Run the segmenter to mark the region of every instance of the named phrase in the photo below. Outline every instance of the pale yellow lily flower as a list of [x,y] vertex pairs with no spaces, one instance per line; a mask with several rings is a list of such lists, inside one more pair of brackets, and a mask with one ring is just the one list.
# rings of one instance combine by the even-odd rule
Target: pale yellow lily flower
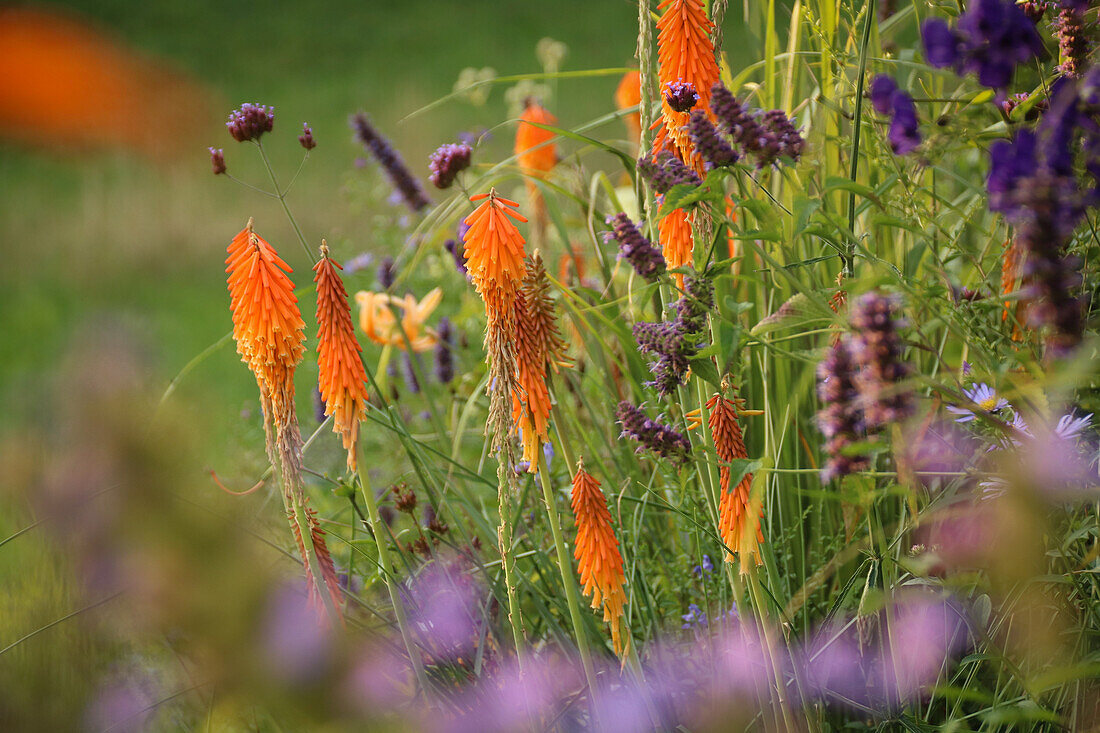
[[[414,351],[419,352],[433,348],[437,342],[435,332],[425,328],[426,320],[442,300],[442,290],[438,287],[430,291],[420,302],[411,294],[400,297],[366,291],[356,292],[355,299],[359,307],[359,319],[360,327],[369,339],[376,343],[406,350],[406,338]],[[402,313],[399,332],[394,309],[400,309]]]

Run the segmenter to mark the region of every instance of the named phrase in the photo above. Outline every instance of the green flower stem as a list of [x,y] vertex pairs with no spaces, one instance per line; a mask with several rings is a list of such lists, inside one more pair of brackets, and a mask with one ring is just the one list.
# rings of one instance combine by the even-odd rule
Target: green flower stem
[[526,648],[516,590],[515,573],[515,559],[512,546],[513,532],[511,515],[508,498],[510,494],[507,472],[511,469],[511,462],[506,459],[502,452],[498,457],[498,507],[500,518],[500,524],[498,528],[498,540],[502,561],[508,604],[508,616],[517,656],[517,661],[521,676],[524,671],[526,656]]
[[261,142],[257,141],[256,145],[259,151],[264,164],[274,187],[276,195],[282,206],[311,264],[316,264],[317,258],[313,251],[307,242],[294,216],[290,210],[286,202],[286,193],[280,187],[272,167]]
[[[382,530],[382,521],[375,496],[371,488],[365,460],[359,460],[358,472],[361,492],[366,504],[372,532],[377,546],[379,559],[382,568],[384,581],[387,587],[398,626],[419,686],[422,692],[426,693],[429,688],[428,681],[421,662],[419,651],[414,642],[409,628],[404,606],[397,587],[387,540]],[[367,457],[361,454],[361,459]]]
[[[571,561],[562,533],[559,514],[555,505],[553,489],[551,485],[545,457],[540,453],[538,460],[538,475],[542,489],[552,536],[555,547],[570,616],[574,633],[590,693],[590,701],[596,694],[595,676],[589,644],[584,628],[580,610],[576,581],[573,574]],[[621,619],[615,619],[612,623],[620,623]],[[595,705],[592,713],[595,717]]]

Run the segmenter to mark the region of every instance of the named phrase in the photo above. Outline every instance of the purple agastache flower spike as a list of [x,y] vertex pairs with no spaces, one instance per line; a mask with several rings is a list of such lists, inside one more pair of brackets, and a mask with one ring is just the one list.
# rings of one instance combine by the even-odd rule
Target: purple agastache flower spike
[[804,141],[800,133],[791,120],[781,109],[765,111],[761,119],[763,129],[765,133],[765,143],[762,151],[758,158],[758,167],[762,168],[775,163],[778,158],[789,158],[796,161],[800,159],[804,145]]
[[901,305],[898,298],[871,291],[861,296],[851,308],[851,320],[854,331],[852,338],[852,354],[861,368],[855,378],[867,428],[872,429],[899,422],[909,416],[913,410],[911,390],[903,387],[902,382],[908,375],[910,369],[901,359],[904,346],[897,329],[903,323],[896,317]]
[[376,131],[365,114],[359,113],[350,117],[350,125],[354,131],[359,142],[368,148],[382,167],[397,192],[412,211],[417,212],[429,205],[429,200],[418,182],[409,170],[401,157],[385,138]]
[[227,168],[225,162],[223,149],[217,149],[210,146],[208,149],[210,156],[213,173],[217,175],[226,173]]
[[690,111],[698,103],[699,96],[695,87],[692,83],[685,82],[681,80],[667,83],[663,90],[664,101],[675,111],[682,113]]
[[666,264],[661,251],[642,235],[636,226],[624,212],[607,218],[607,223],[614,228],[607,234],[619,244],[621,258],[626,259],[640,276],[652,281],[665,270]]
[[884,74],[879,74],[871,82],[869,94],[874,110],[878,113],[884,115],[889,114],[892,110],[892,98],[894,93],[898,88],[896,83],[892,77]]
[[647,417],[641,409],[622,400],[617,408],[617,418],[623,428],[622,434],[640,443],[639,452],[643,447],[661,457],[680,462],[685,461],[691,449],[688,439],[668,426]]
[[396,273],[394,268],[395,264],[393,257],[387,256],[381,260],[376,273],[380,288],[383,290],[388,290],[393,286],[396,277]]
[[407,389],[411,394],[419,394],[421,390],[420,384],[417,378],[414,366],[413,359],[418,359],[417,355],[407,352],[403,352],[403,357],[401,361],[401,373]]
[[245,102],[240,108],[230,113],[226,126],[231,136],[239,142],[258,141],[264,132],[271,132],[273,128],[274,116],[274,108]]
[[306,150],[309,151],[316,147],[316,143],[311,128],[307,123],[303,123],[303,134],[298,137],[299,144]]
[[1058,39],[1060,56],[1062,60],[1058,70],[1070,77],[1079,77],[1086,66],[1091,47],[1089,31],[1086,25],[1085,13],[1088,7],[1087,1],[1078,3],[1063,1],[1055,22],[1055,28]]
[[695,110],[691,115],[687,126],[688,133],[697,151],[710,167],[723,167],[731,165],[737,161],[739,156],[723,138],[702,110]]
[[1045,0],[1029,0],[1018,4],[1018,6],[1033,23],[1037,25],[1042,19],[1050,4]]
[[644,156],[638,160],[637,166],[638,170],[650,183],[657,192],[661,194],[667,193],[673,186],[681,184],[700,185],[702,182],[698,175],[675,156],[666,150],[661,152],[654,158],[650,156]]
[[755,157],[759,169],[773,164],[781,157],[799,160],[804,146],[804,141],[794,124],[782,110],[759,111],[749,111],[741,103],[721,82],[716,82],[711,91],[711,109],[719,123],[719,127],[727,133],[743,154]]
[[823,408],[817,413],[817,423],[826,440],[825,451],[828,456],[820,478],[825,482],[866,469],[870,459],[865,455],[853,454],[848,448],[861,440],[864,434],[864,419],[855,382],[857,366],[851,352],[848,339],[842,338],[834,343],[818,366],[818,396]]
[[452,349],[454,340],[453,327],[448,317],[442,317],[439,322],[436,330],[437,336],[437,343],[435,353],[436,376],[440,383],[449,384],[454,378],[454,362]]
[[706,314],[713,305],[713,284],[705,277],[688,275],[685,279],[685,293],[674,305],[674,317],[668,321],[656,323],[638,323],[634,325],[633,333],[641,351],[657,358],[650,367],[655,380],[647,383],[663,396],[671,394],[685,382],[690,366],[690,359],[696,355],[705,338]]
[[463,248],[456,239],[447,239],[444,243],[444,247],[451,255],[454,261],[457,270],[464,275],[468,274],[468,270],[464,253]]
[[441,189],[449,188],[454,182],[459,173],[469,167],[471,163],[472,149],[468,144],[446,144],[439,147],[430,157],[429,166],[431,173],[429,179],[434,186]]

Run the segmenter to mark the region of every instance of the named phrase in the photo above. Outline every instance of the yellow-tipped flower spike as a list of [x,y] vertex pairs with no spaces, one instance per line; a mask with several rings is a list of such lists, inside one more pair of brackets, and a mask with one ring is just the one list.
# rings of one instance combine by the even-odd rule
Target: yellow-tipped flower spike
[[619,626],[626,598],[623,586],[625,580],[623,561],[615,535],[606,498],[597,480],[585,471],[582,464],[578,464],[572,487],[572,505],[577,531],[574,555],[578,562],[578,569],[584,594],[591,597],[593,609],[604,608],[604,619],[610,626],[613,646],[617,654],[622,654],[624,647]]
[[[748,472],[731,491],[731,470],[728,465],[721,465],[720,472],[719,533],[724,544],[742,557],[742,563],[754,556],[761,563],[757,544],[763,541],[759,512],[754,512],[750,504],[753,475]],[[741,429],[738,423],[736,403],[716,393],[706,404],[710,414],[708,424],[711,430],[718,458],[723,464],[727,464],[736,459],[748,458]],[[726,552],[726,562],[733,562],[733,555]],[[751,522],[754,526],[748,527]]]

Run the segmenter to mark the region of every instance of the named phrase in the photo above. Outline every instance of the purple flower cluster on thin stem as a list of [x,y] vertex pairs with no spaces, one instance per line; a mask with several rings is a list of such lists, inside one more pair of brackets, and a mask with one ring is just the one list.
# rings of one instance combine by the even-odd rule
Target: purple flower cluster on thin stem
[[229,116],[226,126],[230,135],[239,142],[258,141],[263,134],[272,131],[275,115],[273,107],[249,103],[243,103],[240,108],[232,111]]
[[873,108],[880,114],[889,115],[891,119],[888,134],[888,139],[894,154],[903,155],[915,149],[921,142],[918,119],[915,105],[911,96],[897,87],[896,83],[889,75],[877,75],[871,83],[870,94]]
[[680,80],[667,83],[663,90],[664,101],[675,111],[682,113],[690,111],[700,99],[694,84]]
[[307,123],[303,123],[303,133],[298,138],[299,143],[307,152],[310,151],[316,147],[316,143],[311,128]]
[[872,291],[861,296],[851,307],[851,321],[854,331],[851,337],[852,353],[860,368],[855,380],[863,409],[866,427],[871,430],[902,421],[913,412],[912,393],[902,383],[909,373],[909,366],[902,361],[904,346],[897,329],[904,324],[896,317],[901,305],[896,297]]
[[660,250],[644,237],[635,225],[624,212],[609,217],[605,222],[613,228],[605,235],[618,243],[620,248],[619,257],[628,261],[640,277],[653,281],[666,269],[666,263]]
[[367,147],[382,167],[394,187],[409,208],[414,212],[418,212],[428,206],[430,202],[420,184],[412,174],[401,157],[386,139],[374,128],[365,114],[359,113],[350,117],[350,125],[354,131],[359,142]]
[[442,145],[432,154],[429,160],[429,166],[431,173],[429,180],[436,187],[440,189],[446,189],[452,186],[459,173],[471,165],[472,149],[469,145],[459,143]]

